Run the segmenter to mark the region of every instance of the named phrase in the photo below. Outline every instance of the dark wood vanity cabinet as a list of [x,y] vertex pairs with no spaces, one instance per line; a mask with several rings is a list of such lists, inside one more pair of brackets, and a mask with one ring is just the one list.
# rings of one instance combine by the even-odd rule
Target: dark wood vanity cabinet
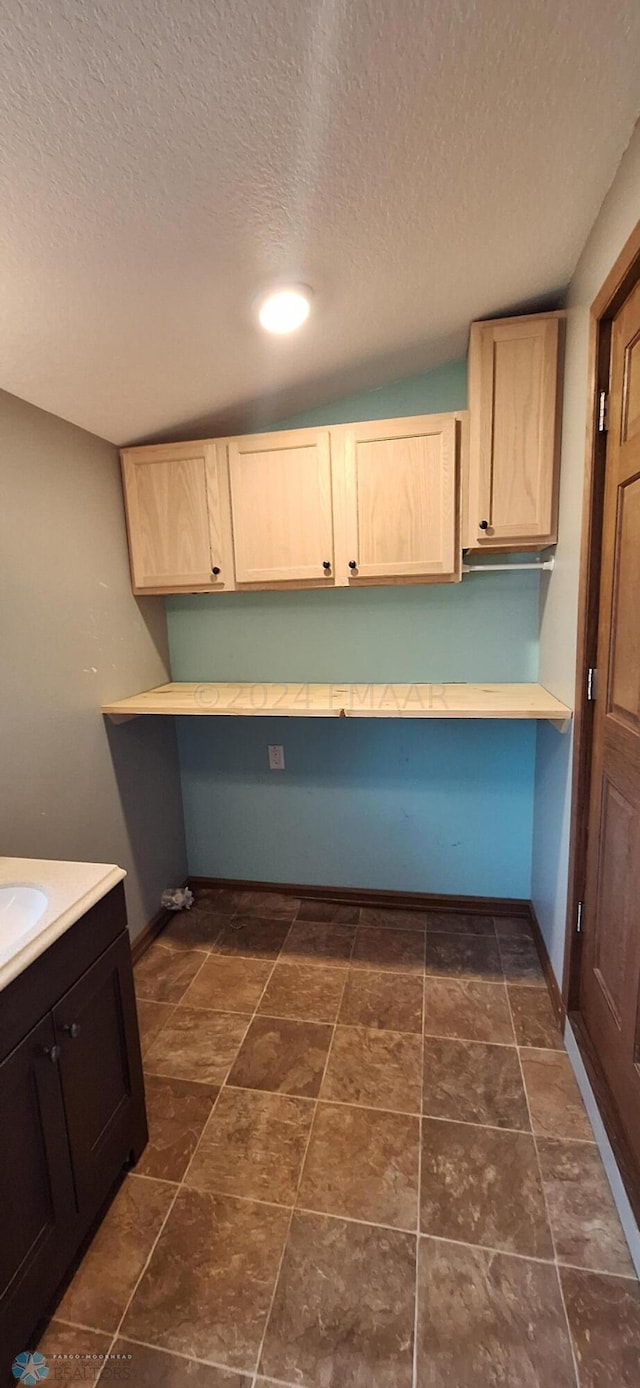
[[0,994],[0,1362],[9,1363],[17,1351],[36,1347],[29,1341],[125,1164],[137,1160],[147,1141],[142,1071],[123,889],[120,884],[73,926]]

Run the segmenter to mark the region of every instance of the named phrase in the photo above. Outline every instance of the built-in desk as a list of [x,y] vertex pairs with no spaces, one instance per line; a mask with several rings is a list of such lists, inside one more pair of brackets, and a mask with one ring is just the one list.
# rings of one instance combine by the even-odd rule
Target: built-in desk
[[116,723],[140,716],[174,715],[185,716],[274,716],[297,717],[512,719],[549,720],[555,724],[568,726],[572,710],[538,683],[359,684],[339,683],[307,684],[292,681],[288,683],[249,682],[245,683],[171,683],[104,705],[101,711]]

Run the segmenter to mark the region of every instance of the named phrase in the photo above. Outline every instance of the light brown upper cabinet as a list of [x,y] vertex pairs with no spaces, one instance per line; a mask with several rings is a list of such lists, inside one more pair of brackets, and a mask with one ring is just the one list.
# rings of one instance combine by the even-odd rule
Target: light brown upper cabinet
[[123,451],[121,455],[133,592],[223,591],[234,587],[226,467],[224,448],[215,442],[196,442],[183,444],[150,446]]
[[562,314],[542,314],[476,323],[471,326],[469,364],[470,443],[468,465],[468,487],[465,502],[464,546],[478,550],[526,550],[555,543],[557,536],[560,370],[564,322]]
[[331,457],[329,430],[302,429],[233,438],[227,442],[236,585],[276,586],[294,583],[334,584],[334,570]]
[[385,583],[459,580],[461,555],[459,526],[458,439],[461,418],[448,414],[376,421],[345,426],[332,432],[332,444],[335,454],[337,513],[343,515],[337,559],[337,583]]

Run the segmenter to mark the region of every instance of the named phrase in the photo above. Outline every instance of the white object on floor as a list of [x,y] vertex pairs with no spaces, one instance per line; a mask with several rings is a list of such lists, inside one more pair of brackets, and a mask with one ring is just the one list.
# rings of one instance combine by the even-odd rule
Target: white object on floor
[[175,911],[191,908],[195,899],[192,891],[188,888],[168,888],[162,893],[161,900],[161,904],[164,909]]

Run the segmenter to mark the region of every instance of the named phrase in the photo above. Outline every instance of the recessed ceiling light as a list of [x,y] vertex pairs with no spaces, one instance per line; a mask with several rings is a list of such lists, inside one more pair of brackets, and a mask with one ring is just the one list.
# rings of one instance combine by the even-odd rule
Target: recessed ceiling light
[[258,312],[259,322],[266,331],[279,335],[290,333],[302,325],[309,315],[311,302],[311,290],[305,286],[293,286],[277,290],[261,300]]

